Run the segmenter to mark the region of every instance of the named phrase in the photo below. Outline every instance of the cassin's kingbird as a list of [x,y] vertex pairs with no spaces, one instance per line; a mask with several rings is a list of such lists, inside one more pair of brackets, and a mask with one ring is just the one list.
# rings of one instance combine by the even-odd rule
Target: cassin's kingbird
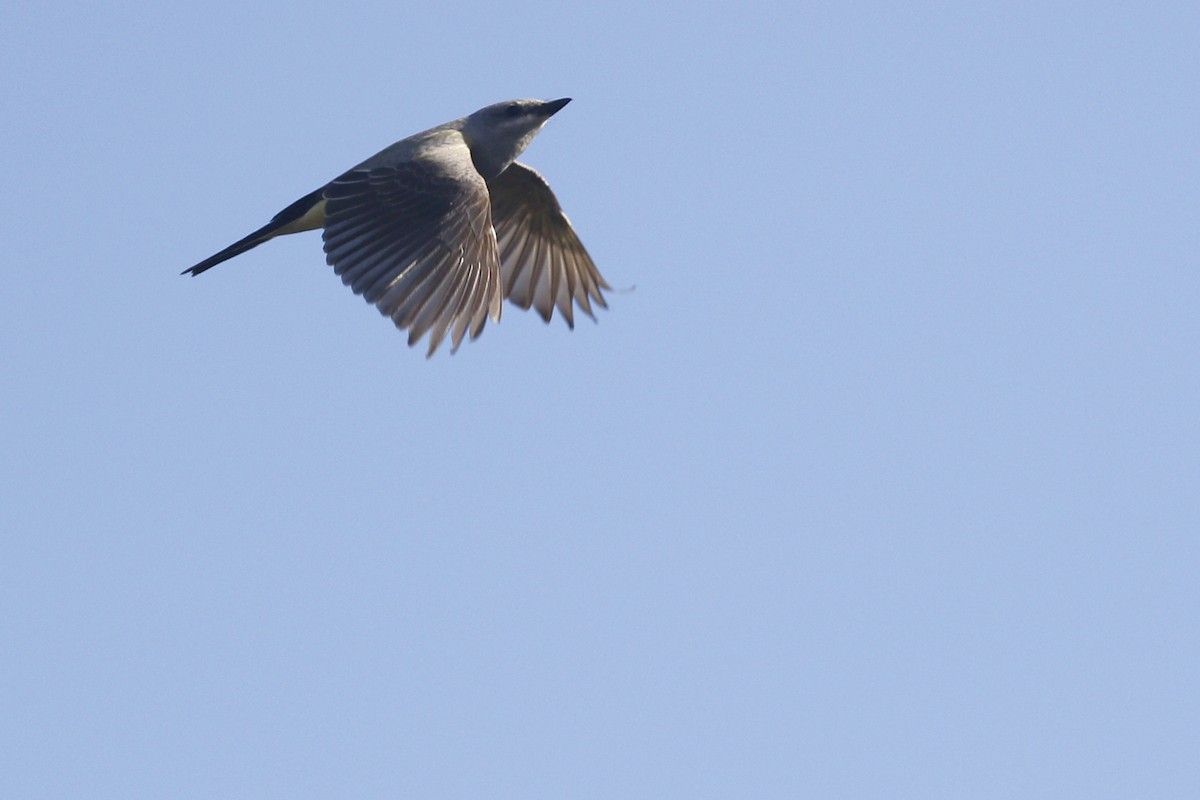
[[533,169],[515,161],[551,116],[570,101],[566,98],[552,101],[516,100],[495,104],[397,142],[282,210],[266,225],[184,272],[195,275],[277,236],[322,228],[326,260],[352,289],[408,333],[410,346],[429,331],[429,356],[449,332],[454,352],[468,330],[472,339],[480,334],[488,316],[498,321],[503,297],[523,308],[534,307],[548,323],[556,305],[568,325],[573,328],[573,302],[593,319],[591,302],[607,307],[601,290],[609,289],[568,221],[546,181]]

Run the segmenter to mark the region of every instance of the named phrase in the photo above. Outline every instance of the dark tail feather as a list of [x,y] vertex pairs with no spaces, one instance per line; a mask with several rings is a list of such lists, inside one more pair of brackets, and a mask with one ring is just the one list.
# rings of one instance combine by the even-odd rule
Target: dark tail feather
[[198,275],[212,267],[251,249],[266,241],[271,237],[267,232],[277,226],[268,225],[244,238],[184,271],[182,274]]
[[273,238],[280,229],[302,218],[321,198],[323,189],[319,189],[302,198],[275,215],[269,223],[238,241],[181,273],[195,276],[223,262],[249,250]]

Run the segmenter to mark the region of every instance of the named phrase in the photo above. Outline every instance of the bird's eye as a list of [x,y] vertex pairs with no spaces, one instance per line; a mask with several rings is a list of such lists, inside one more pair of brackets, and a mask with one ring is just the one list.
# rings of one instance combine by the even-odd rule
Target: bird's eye
[[521,112],[521,107],[515,103],[505,106],[504,112],[507,117],[517,117]]

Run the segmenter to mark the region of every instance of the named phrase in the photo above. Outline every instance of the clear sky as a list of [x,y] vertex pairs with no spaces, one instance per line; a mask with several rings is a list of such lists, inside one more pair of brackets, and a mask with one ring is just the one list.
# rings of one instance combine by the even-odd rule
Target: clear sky
[[[0,294],[0,790],[2,798],[731,798],[1192,798],[1200,796],[1200,320],[1200,8],[1197,4],[691,3],[324,4],[219,1],[201,4],[18,2],[0,23],[0,147],[6,287]],[[192,280],[178,274],[393,140],[503,99],[573,97],[523,157],[546,176],[610,284],[610,309],[570,330],[510,306],[480,339],[429,360],[331,273],[315,232],[274,241]]]

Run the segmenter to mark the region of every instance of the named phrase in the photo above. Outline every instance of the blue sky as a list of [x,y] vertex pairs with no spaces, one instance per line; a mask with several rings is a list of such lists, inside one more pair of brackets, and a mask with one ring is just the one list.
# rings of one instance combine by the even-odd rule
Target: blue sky
[[[0,627],[0,796],[25,798],[232,797],[1194,797],[1200,788],[1198,344],[1200,12],[1194,4],[695,4],[672,11],[643,4],[364,4],[214,3],[199,5],[21,3],[0,26],[6,289],[0,295]],[[429,361],[325,267],[317,233],[276,240],[193,280],[177,274],[393,140],[502,99],[573,96],[523,158],[546,176],[614,291],[609,310],[571,331],[510,306],[480,339]]]

